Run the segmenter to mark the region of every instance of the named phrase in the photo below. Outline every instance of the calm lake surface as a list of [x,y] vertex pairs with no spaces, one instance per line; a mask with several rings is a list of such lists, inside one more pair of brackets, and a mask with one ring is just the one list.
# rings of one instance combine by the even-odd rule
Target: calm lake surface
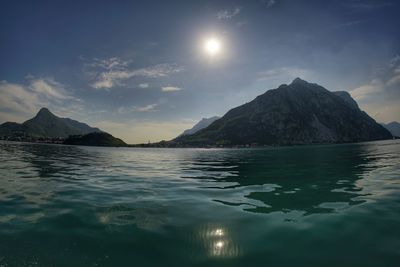
[[104,148],[0,142],[0,266],[380,266],[400,266],[400,143],[398,140],[355,144],[274,148],[268,149],[170,149]]

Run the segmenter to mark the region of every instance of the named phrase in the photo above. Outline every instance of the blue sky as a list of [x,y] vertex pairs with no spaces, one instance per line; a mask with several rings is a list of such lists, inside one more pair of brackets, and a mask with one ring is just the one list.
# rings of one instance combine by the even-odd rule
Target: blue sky
[[[283,83],[290,83],[296,76],[320,84],[330,90],[345,90],[350,92],[364,110],[381,123],[400,119],[400,37],[398,28],[400,24],[400,2],[392,0],[305,1],[299,0],[203,1],[21,1],[3,1],[0,5],[0,122],[11,121],[23,122],[45,105],[59,116],[73,118],[101,128],[131,143],[171,139],[203,117],[222,115],[231,108],[249,101],[258,95]],[[204,40],[211,37],[217,38],[221,43],[221,52],[215,57],[206,54],[203,48]]]

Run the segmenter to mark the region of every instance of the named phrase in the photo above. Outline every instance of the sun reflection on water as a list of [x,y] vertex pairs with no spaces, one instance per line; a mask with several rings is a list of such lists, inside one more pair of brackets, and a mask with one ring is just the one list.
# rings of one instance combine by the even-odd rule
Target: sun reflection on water
[[229,233],[228,229],[220,226],[216,227],[215,225],[213,226],[207,226],[199,231],[200,239],[199,241],[202,243],[209,256],[214,257],[237,257],[240,253],[240,249],[238,244],[234,241],[232,237]]

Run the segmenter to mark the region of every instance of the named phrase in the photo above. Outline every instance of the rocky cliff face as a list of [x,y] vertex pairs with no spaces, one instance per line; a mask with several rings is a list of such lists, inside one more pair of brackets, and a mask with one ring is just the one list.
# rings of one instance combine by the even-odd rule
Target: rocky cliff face
[[297,78],[290,85],[282,85],[259,96],[250,102],[230,110],[222,118],[217,120],[206,128],[188,136],[181,136],[174,140],[177,144],[193,146],[214,145],[242,145],[255,143],[261,145],[280,145],[354,142],[389,139],[393,136],[383,127],[377,123],[364,112],[359,109],[357,104],[346,92],[333,93],[318,85]]

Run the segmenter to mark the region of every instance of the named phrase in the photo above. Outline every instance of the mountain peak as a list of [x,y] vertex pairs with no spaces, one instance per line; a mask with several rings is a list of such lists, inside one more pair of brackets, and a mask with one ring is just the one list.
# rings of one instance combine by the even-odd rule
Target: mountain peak
[[298,77],[294,79],[291,84],[308,84],[308,82]]
[[52,138],[65,138],[71,135],[80,135],[87,134],[93,132],[102,132],[98,128],[94,128],[84,123],[79,122],[68,118],[61,118],[52,113],[48,108],[43,107],[39,111],[33,118],[26,121],[21,124],[15,123],[6,123],[1,125],[0,130],[0,136],[7,136],[11,137],[16,136],[32,137],[37,138],[37,137]]
[[174,140],[178,145],[189,146],[241,146],[254,144],[259,145],[281,145],[354,142],[391,139],[392,135],[385,129],[357,107],[355,102],[349,94],[341,92],[336,94],[315,83],[310,83],[297,77],[290,85],[282,85],[276,90],[269,90],[248,103],[234,108],[229,111],[220,119],[214,122],[207,127],[191,135],[183,135]]
[[39,111],[36,116],[51,115],[53,115],[48,108],[44,107],[42,107]]

